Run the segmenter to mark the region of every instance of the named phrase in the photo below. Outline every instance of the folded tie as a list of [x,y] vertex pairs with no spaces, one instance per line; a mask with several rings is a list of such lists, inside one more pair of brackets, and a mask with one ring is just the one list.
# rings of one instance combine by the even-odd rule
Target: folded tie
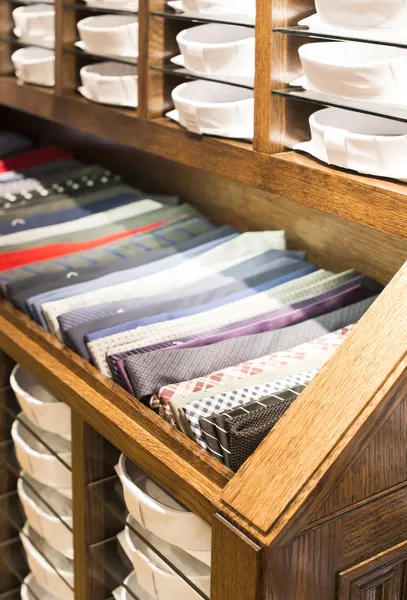
[[230,467],[235,473],[257,448],[267,435],[298,397],[306,386],[300,386],[293,389],[286,390],[263,399],[261,405],[258,401],[255,405],[251,404],[242,411],[236,410],[237,414],[229,415],[222,423],[225,428],[227,438],[229,442],[229,447]]
[[199,419],[199,424],[206,443],[207,449],[212,455],[229,467],[230,467],[230,455],[229,440],[226,433],[224,422],[227,418],[241,414],[245,414],[257,407],[266,405],[263,400],[272,395],[288,388],[296,388],[299,386],[304,386],[313,379],[318,372],[317,370],[312,370],[308,372],[279,379],[250,387],[246,387],[226,392],[219,397],[219,401],[211,415],[204,416]]

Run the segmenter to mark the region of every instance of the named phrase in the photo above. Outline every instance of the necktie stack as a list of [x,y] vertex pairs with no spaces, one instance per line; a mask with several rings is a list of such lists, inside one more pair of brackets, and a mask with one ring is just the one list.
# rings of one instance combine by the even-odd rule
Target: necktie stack
[[307,262],[306,253],[287,249],[284,231],[243,232],[229,225],[217,227],[191,206],[171,196],[147,194],[122,181],[120,176],[97,164],[85,164],[57,146],[35,148],[29,139],[7,132],[0,132],[0,289],[3,296],[134,396],[181,430],[212,455],[236,472],[290,407],[301,400],[301,393],[364,315],[382,289],[378,283],[352,270],[334,274]]

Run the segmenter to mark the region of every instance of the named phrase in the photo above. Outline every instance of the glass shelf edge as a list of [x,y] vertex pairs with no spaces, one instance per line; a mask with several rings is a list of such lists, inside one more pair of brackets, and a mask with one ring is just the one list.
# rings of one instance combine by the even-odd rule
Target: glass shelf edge
[[394,111],[401,111],[401,115],[394,112],[390,114],[383,111],[382,105],[365,103],[362,102],[328,96],[293,87],[279,90],[273,90],[273,94],[278,96],[295,100],[314,104],[321,107],[332,107],[371,115],[401,122],[407,122],[407,108],[404,110],[400,108],[387,106],[387,109]]
[[273,32],[302,37],[309,37],[317,39],[335,41],[335,40],[342,41],[349,41],[372,44],[403,48],[407,48],[407,42],[396,42],[389,40],[381,40],[362,37],[355,35],[351,35],[331,33],[326,33],[315,31],[305,26],[297,26],[281,27],[273,28]]
[[150,14],[154,16],[171,19],[189,21],[193,21],[203,23],[217,23],[243,26],[253,28],[255,27],[255,19],[251,20],[250,17],[238,16],[237,14],[234,19],[226,16],[207,15],[206,17],[199,14],[184,12],[186,13],[181,13],[166,11],[152,11]]
[[177,66],[172,64],[167,64],[162,67],[158,66],[151,66],[150,69],[156,71],[161,72],[168,75],[178,77],[183,79],[192,80],[202,80],[209,81],[217,83],[223,83],[227,85],[231,85],[235,87],[240,87],[253,90],[255,86],[237,82],[239,81],[226,80],[220,76],[219,77],[207,75],[206,74],[200,75],[196,75],[188,71],[186,68]]

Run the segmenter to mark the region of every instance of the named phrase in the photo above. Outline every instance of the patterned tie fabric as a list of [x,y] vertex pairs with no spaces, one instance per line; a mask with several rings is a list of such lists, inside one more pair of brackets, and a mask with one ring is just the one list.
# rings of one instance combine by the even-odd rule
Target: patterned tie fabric
[[[160,202],[148,199],[144,200],[134,200],[134,196],[130,194],[115,199],[114,207],[108,210],[92,215],[52,225],[54,233],[72,233],[89,229],[92,227],[101,226],[113,221],[117,221],[151,211],[157,210],[163,206]],[[38,240],[44,239],[49,232],[47,226],[4,235],[0,237],[0,246],[1,250],[7,252],[6,247],[12,247],[22,242],[38,243]]]
[[[110,171],[96,166],[77,169],[72,173],[72,177],[64,177],[61,182],[55,182],[55,175],[51,179],[52,183],[46,185],[39,183],[30,190],[25,189],[18,191],[6,193],[0,196],[0,217],[2,221],[8,218],[8,214],[12,212],[13,218],[38,215],[74,207],[92,201],[92,193],[100,192],[121,185],[121,177],[114,174]],[[140,193],[140,191],[133,188],[134,193]]]
[[230,467],[236,473],[244,463],[257,448],[263,440],[280,419],[291,406],[295,400],[299,397],[305,386],[301,386],[293,389],[285,390],[279,394],[274,394],[268,398],[264,398],[261,404],[259,402],[244,409],[240,409],[240,414],[229,415],[223,422],[226,438],[229,442],[229,446],[226,450],[229,454]]
[[[64,321],[79,311],[74,311],[58,318],[65,340],[83,356],[90,356],[87,349],[87,342],[105,337],[111,334],[114,326],[120,325],[124,326],[135,319],[141,319],[156,316],[157,321],[166,319],[166,315],[174,311],[184,311],[191,308],[200,306],[211,301],[226,301],[229,296],[235,292],[242,291],[250,292],[254,287],[267,279],[269,274],[276,270],[269,267],[270,253],[277,252],[284,255],[288,251],[269,251],[232,268],[207,278],[190,286],[186,286],[168,293],[155,296],[153,301],[149,299],[131,299],[126,301],[109,303],[103,306],[103,316],[93,319],[88,319],[83,323],[69,329],[64,328]],[[273,261],[271,265],[278,265],[279,272],[287,274],[296,270],[300,265],[304,267],[304,262],[288,257]],[[244,277],[246,269],[250,269],[254,275],[245,279],[239,279],[238,271]],[[236,271],[235,277],[227,274]],[[81,314],[92,309],[84,309]]]
[[224,393],[219,399],[221,400],[212,414],[199,419],[199,423],[205,442],[207,450],[216,458],[230,468],[230,451],[228,438],[224,423],[226,419],[250,412],[260,407],[268,406],[268,397],[287,389],[303,389],[315,376],[318,372],[316,369],[300,374],[279,379],[250,387],[246,387]]
[[[253,296],[191,316],[137,328],[129,331],[89,343],[88,346],[94,362],[102,372],[108,375],[109,370],[106,355],[131,349],[134,345],[144,346],[167,339],[173,339],[178,335],[189,335],[193,333],[205,331],[209,327],[214,328],[238,322],[245,317],[254,317],[280,308],[285,304],[300,301],[315,294],[321,293],[354,276],[354,271],[348,271],[335,276],[328,271],[320,270],[277,286],[267,285],[268,289]],[[118,347],[113,346],[124,342],[128,342]]]
[[0,207],[3,208],[4,203],[10,202],[10,199],[6,197],[6,194],[15,194],[24,191],[31,191],[43,186],[51,185],[75,175],[86,166],[81,162],[73,159],[65,160],[61,159],[32,168],[18,171],[9,171],[0,175]]
[[[376,297],[374,296],[355,304],[324,315],[315,320],[301,323],[279,331],[256,335],[221,343],[216,351],[222,354],[226,351],[246,352],[248,347],[272,349],[276,351],[289,349],[303,343],[310,342],[327,334],[343,328],[359,320],[373,303]],[[232,366],[231,372],[227,369],[215,372],[204,377],[165,386],[156,392],[151,401],[151,406],[156,410],[161,408],[163,417],[171,421],[173,417],[171,409],[168,405],[171,401],[175,413],[186,403],[185,398],[192,395],[197,400],[205,396],[207,390],[212,387],[233,384],[236,373]],[[247,376],[245,362],[244,367],[236,369],[240,379]],[[204,356],[200,355],[200,361],[205,360]],[[240,361],[236,360],[235,365]]]
[[[87,272],[92,273],[92,270],[117,261],[131,258],[146,250],[151,251],[167,246],[167,237],[169,246],[177,242],[179,238],[183,241],[205,233],[215,228],[202,218],[193,216],[187,209],[180,207],[161,209],[145,216],[136,218],[142,226],[156,223],[157,217],[160,223],[164,219],[164,224],[155,228],[150,234],[136,235],[130,235],[120,241],[108,242],[86,252],[80,251],[63,255],[56,261],[52,259],[32,262],[29,267],[17,268],[0,272],[0,285],[7,291],[10,298],[17,297],[27,291],[26,298],[34,296],[38,287],[38,293],[43,293],[39,286],[51,284],[44,292],[59,288],[58,276],[63,276],[66,271],[78,271],[78,282],[82,279],[86,282]],[[176,232],[173,236],[172,230]]]
[[195,257],[202,255],[240,235],[234,233],[225,237],[218,237],[217,232],[211,232],[208,236],[212,240],[199,246],[194,246],[185,252],[175,253],[145,265],[118,271],[98,278],[93,281],[77,284],[66,290],[57,290],[48,294],[42,300],[40,322],[59,336],[59,324],[58,317],[55,321],[57,332],[53,329],[54,322],[50,319],[46,320],[47,314],[46,308],[50,305],[55,306],[68,302],[76,302],[78,298],[88,297],[93,299],[90,303],[91,307],[100,304],[91,292],[95,289],[106,289],[107,298],[109,293],[113,295],[118,290],[134,289],[137,285],[141,287],[140,280],[145,281],[149,276],[169,272],[175,265],[182,265]]
[[[152,353],[146,353],[130,357],[124,360],[125,368],[134,384],[132,388],[136,397],[141,400],[156,389],[180,380],[187,380],[204,374],[206,369],[216,366],[224,368],[233,364],[233,360],[242,360],[256,357],[246,355],[236,356],[235,351],[230,357],[225,347],[221,350],[220,342],[232,339],[243,339],[251,335],[287,329],[287,327],[314,319],[327,313],[355,303],[373,295],[378,291],[377,287],[373,290],[368,286],[355,285],[350,281],[334,288],[315,297],[275,311],[236,324],[237,328],[210,336],[199,338],[190,343],[198,350],[188,350],[188,344],[174,344],[173,349]],[[210,365],[210,355],[215,356],[215,361]],[[143,373],[149,373],[146,382]],[[183,371],[180,378],[180,365]],[[316,297],[321,300],[315,302]]]
[[[204,236],[213,229],[212,225],[203,219],[186,219],[182,218],[169,221],[166,225],[156,227],[149,233],[144,233],[128,236],[121,242],[115,242],[108,244],[104,244],[95,249],[64,256],[56,260],[34,263],[29,269],[20,269],[21,279],[4,284],[7,294],[21,309],[25,311],[25,303],[35,302],[37,298],[55,289],[61,289],[73,284],[91,280],[113,272],[132,267],[143,263],[141,257],[148,261],[154,261],[176,253],[183,245],[188,247],[194,243],[199,244],[199,240],[205,240]],[[15,279],[17,272],[9,272],[0,274],[0,284],[3,276],[7,275],[7,279]],[[67,278],[68,273],[76,273]]]
[[[204,388],[208,389],[215,384],[225,386],[244,378],[262,375],[256,381],[272,380],[284,375],[284,371],[286,367],[295,373],[299,373],[308,370],[311,363],[316,368],[321,368],[332,355],[351,331],[355,325],[350,325],[320,338],[293,348],[268,355],[252,361],[248,361],[227,369],[213,373],[199,381],[189,382],[189,389],[191,394],[197,391],[201,392]],[[189,402],[182,407],[192,433],[199,445],[205,446],[205,440],[199,425],[199,419],[207,414],[213,414],[217,400],[214,396]]]

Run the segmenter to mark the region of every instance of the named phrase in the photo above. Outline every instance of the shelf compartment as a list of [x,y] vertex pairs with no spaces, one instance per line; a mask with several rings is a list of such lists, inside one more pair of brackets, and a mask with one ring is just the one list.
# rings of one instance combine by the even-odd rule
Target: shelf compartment
[[183,21],[193,21],[199,23],[217,23],[246,26],[251,28],[255,27],[255,19],[249,16],[243,15],[210,15],[204,16],[198,13],[190,12],[178,12],[169,7],[168,7],[163,11],[154,11],[150,13],[154,16],[157,16],[169,19],[173,19]]
[[246,78],[242,78],[231,76],[203,74],[201,75],[194,74],[187,69],[171,63],[168,63],[161,67],[159,66],[150,66],[151,70],[178,77],[187,80],[205,80],[215,82],[224,83],[229,85],[251,89],[254,87],[254,82],[248,82]]
[[326,32],[326,33],[321,32],[304,25],[296,25],[298,26],[278,27],[273,29],[274,32],[279,33],[304,37],[309,37],[322,40],[352,41],[383,45],[403,48],[407,48],[407,39],[406,42],[381,39],[375,39],[368,33],[369,29],[364,35],[358,35],[331,33]]
[[21,425],[45,448],[67,469],[72,472],[71,466],[58,455],[58,454],[49,444],[42,440],[41,436],[30,425],[28,418],[21,419],[19,415],[23,412],[12,402],[6,401],[4,402],[0,401],[0,406],[12,417],[16,420],[18,420]]
[[407,122],[407,109],[400,108],[396,106],[385,106],[380,104],[331,96],[314,91],[304,89],[300,87],[293,87],[274,91],[273,94],[284,97],[314,104],[321,107],[330,106],[386,118],[402,122]]
[[171,561],[162,553],[147,539],[130,524],[127,520],[128,513],[124,499],[122,486],[119,478],[115,475],[89,485],[89,490],[117,519],[123,526],[128,528],[164,562],[204,600],[209,600],[205,593],[190,580],[182,571],[179,565]]
[[51,513],[61,521],[70,532],[72,532],[72,528],[64,521],[55,508],[49,503],[48,499],[44,498],[31,484],[28,478],[21,474],[21,468],[16,457],[13,441],[8,441],[0,444],[0,461],[15,475],[21,478],[30,490],[47,508]]

